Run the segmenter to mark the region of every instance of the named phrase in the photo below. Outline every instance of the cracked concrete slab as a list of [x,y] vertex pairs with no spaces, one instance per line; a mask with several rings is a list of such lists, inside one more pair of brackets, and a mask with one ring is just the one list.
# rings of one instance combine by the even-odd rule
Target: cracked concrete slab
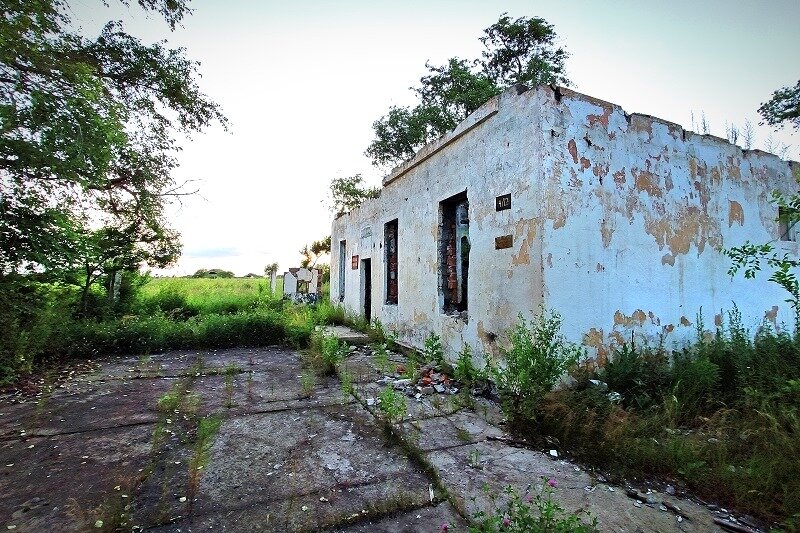
[[[49,390],[14,403],[0,397],[0,525],[19,531],[66,530],[104,529],[138,526],[156,531],[193,531],[220,530],[243,531],[380,530],[412,526],[418,514],[431,524],[454,519],[454,511],[447,503],[430,504],[430,478],[396,446],[389,444],[369,413],[351,398],[344,398],[336,377],[317,376],[309,388],[299,354],[291,350],[267,348],[255,350],[185,351],[138,358],[103,358]],[[219,429],[201,440],[200,425],[219,419]]]

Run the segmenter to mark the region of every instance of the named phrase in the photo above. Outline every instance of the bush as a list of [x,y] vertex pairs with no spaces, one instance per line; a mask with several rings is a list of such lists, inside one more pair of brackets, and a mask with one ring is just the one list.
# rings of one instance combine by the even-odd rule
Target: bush
[[561,319],[557,313],[542,311],[534,321],[529,323],[520,315],[517,323],[510,333],[511,348],[507,350],[502,350],[506,365],[495,366],[492,370],[492,376],[501,395],[506,412],[512,415],[528,412],[532,417],[536,406],[545,394],[551,390],[568,369],[576,363],[585,352],[579,347],[566,341],[560,333]]
[[444,364],[444,353],[440,337],[432,332],[424,339],[424,347],[422,353],[423,358],[427,362],[433,362],[439,365]]
[[456,361],[454,368],[454,378],[464,384],[470,386],[476,382],[480,377],[480,372],[475,366],[472,359],[472,352],[470,346],[465,343]]

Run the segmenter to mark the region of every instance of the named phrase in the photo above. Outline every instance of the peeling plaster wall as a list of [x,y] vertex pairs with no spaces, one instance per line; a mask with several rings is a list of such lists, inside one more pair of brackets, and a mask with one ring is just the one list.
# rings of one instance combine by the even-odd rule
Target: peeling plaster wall
[[[761,151],[745,151],[719,138],[685,131],[681,126],[644,115],[628,115],[618,106],[563,89],[559,103],[546,91],[539,92],[545,138],[545,184],[543,245],[547,258],[544,270],[547,306],[562,312],[566,336],[592,348],[601,365],[615,346],[631,340],[679,345],[697,337],[697,316],[702,307],[704,329],[713,331],[735,302],[752,333],[766,318],[777,324],[794,322],[784,291],[762,274],[757,280],[745,280],[741,274],[732,279],[727,272],[732,262],[720,250],[750,241],[758,243],[778,239],[777,207],[769,201],[772,190],[794,191],[791,164]],[[797,256],[797,243],[778,241],[777,248]]]
[[[718,249],[746,241],[762,242],[777,238],[776,207],[768,202],[772,189],[793,190],[790,165],[772,155],[754,151],[745,152],[721,139],[693,134],[674,124],[641,115],[627,115],[620,107],[567,90],[543,87],[523,92],[513,89],[488,102],[447,135],[424,148],[385,178],[380,197],[333,221],[332,273],[345,261],[345,308],[362,315],[364,308],[362,259],[372,259],[372,315],[399,333],[401,341],[419,348],[430,331],[438,333],[451,357],[467,342],[478,353],[495,355],[519,312],[530,318],[542,304],[562,313],[567,338],[588,345],[601,361],[614,345],[633,336],[681,342],[694,335],[696,316],[702,305],[707,328],[713,328],[715,314],[737,302],[747,325],[755,326],[778,305],[777,322],[791,320],[781,290],[762,278],[754,281],[728,277],[729,261]],[[470,237],[468,316],[466,321],[442,313],[438,250],[440,202],[466,190],[469,203]],[[386,305],[384,224],[398,218],[398,305]],[[495,197],[511,193],[511,210],[495,211]],[[511,248],[495,250],[495,238],[512,235]],[[331,299],[339,300],[339,276],[331,276]],[[780,242],[778,247],[797,255],[797,243]],[[339,241],[346,240],[346,255],[340,258]],[[358,269],[351,268],[356,254]]]

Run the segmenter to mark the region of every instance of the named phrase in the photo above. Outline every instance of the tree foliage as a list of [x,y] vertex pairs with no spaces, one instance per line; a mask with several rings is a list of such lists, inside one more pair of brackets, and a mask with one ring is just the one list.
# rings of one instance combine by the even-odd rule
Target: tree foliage
[[272,276],[277,274],[279,267],[278,263],[276,261],[265,266],[264,271],[265,276],[269,278],[273,277]]
[[396,165],[409,158],[423,145],[454,129],[456,125],[490,99],[509,87],[519,84],[535,85],[546,84],[570,85],[565,70],[565,61],[569,55],[564,49],[556,46],[557,35],[552,25],[539,17],[513,19],[504,13],[496,23],[486,28],[480,40],[485,48],[481,59],[472,61],[454,57],[441,67],[426,62],[427,74],[420,79],[420,85],[412,89],[420,100],[416,107],[391,107],[388,113],[373,123],[375,137],[365,152],[375,166]]
[[301,267],[306,268],[314,268],[319,260],[323,255],[330,254],[331,248],[331,236],[328,236],[322,239],[314,241],[309,245],[305,245],[299,252],[303,257],[301,261]]
[[768,125],[778,126],[782,126],[789,122],[795,129],[800,129],[800,81],[793,87],[787,86],[775,91],[770,99],[759,107],[758,111]]
[[363,182],[363,178],[360,173],[353,176],[333,179],[330,186],[331,209],[335,214],[340,215],[351,211],[359,206],[364,201],[371,198],[377,198],[380,194],[380,189],[376,187],[367,187]]
[[[65,0],[8,0],[0,8],[0,156],[0,272],[5,274],[33,269],[71,277],[76,270],[104,271],[119,264],[129,268],[142,260],[154,266],[164,266],[174,260],[180,251],[179,235],[168,227],[163,210],[169,199],[184,193],[169,174],[176,167],[177,135],[190,135],[215,121],[227,124],[218,106],[201,92],[196,82],[197,64],[186,58],[184,49],[168,49],[163,42],[148,45],[126,32],[120,22],[109,22],[95,39],[70,31],[70,8]],[[159,13],[173,29],[189,11],[186,0],[138,0],[143,9]]]

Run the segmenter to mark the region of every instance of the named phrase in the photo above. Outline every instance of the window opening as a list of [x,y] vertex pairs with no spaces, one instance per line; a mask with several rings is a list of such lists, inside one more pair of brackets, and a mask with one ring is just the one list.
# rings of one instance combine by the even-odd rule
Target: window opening
[[441,220],[440,233],[440,267],[441,277],[440,281],[443,305],[443,312],[449,314],[460,314],[466,319],[468,302],[469,258],[470,247],[469,232],[469,205],[465,191],[440,203]]
[[385,224],[385,240],[384,244],[386,265],[386,304],[392,304],[396,305],[398,301],[398,220],[396,219]]

